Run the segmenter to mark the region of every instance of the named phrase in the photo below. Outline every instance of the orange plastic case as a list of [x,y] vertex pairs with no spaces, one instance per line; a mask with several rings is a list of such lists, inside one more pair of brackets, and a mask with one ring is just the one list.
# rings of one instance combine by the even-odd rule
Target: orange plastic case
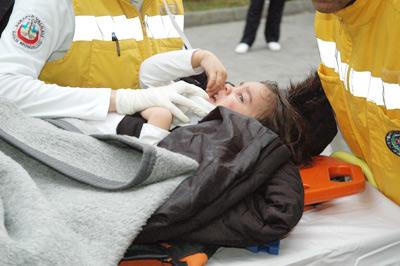
[[305,205],[311,205],[331,200],[340,197],[358,193],[364,190],[365,186],[365,179],[360,167],[355,165],[344,162],[331,157],[323,156],[315,156],[311,167],[302,167],[300,170],[301,177],[303,182],[305,193]]

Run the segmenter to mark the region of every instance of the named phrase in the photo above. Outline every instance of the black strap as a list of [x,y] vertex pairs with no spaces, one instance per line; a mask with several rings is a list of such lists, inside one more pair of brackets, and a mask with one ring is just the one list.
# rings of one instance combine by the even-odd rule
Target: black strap
[[158,244],[152,244],[144,245],[136,244],[132,244],[127,250],[122,261],[137,260],[150,259],[154,259],[163,261],[164,260],[168,260],[170,257],[168,252],[167,249],[162,246]]
[[3,31],[8,23],[10,17],[14,4],[14,0],[0,0],[0,38]]

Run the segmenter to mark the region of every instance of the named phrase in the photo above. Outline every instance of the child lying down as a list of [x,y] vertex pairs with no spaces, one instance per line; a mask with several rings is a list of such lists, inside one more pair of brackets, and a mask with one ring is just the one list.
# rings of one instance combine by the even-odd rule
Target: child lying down
[[[298,223],[303,211],[303,189],[298,170],[292,159],[298,160],[296,145],[302,138],[302,125],[301,120],[286,99],[280,93],[276,84],[272,82],[245,82],[236,87],[228,83],[203,104],[209,106],[210,113],[203,118],[186,113],[193,121],[193,125],[176,124],[171,114],[163,108],[149,108],[134,117],[147,120],[140,131],[135,134],[146,140],[146,135],[160,147],[182,154],[197,161],[199,166],[195,173],[183,181],[162,206],[153,214],[135,241],[137,243],[153,243],[159,241],[184,241],[192,243],[241,247],[249,245],[265,243],[282,238]],[[207,51],[177,51],[157,55],[144,62],[141,68],[141,79],[145,86],[159,86],[183,76],[191,76],[204,59],[215,56]],[[118,133],[131,135],[132,116],[126,116],[118,125]],[[182,126],[174,129],[169,133],[172,125]]]
[[[296,162],[300,162],[301,155],[297,153],[295,147],[300,141],[302,137],[302,119],[281,93],[276,83],[271,81],[253,82],[255,81],[241,83],[237,86],[227,82],[224,87],[207,100],[199,96],[193,96],[189,98],[210,112],[217,106],[222,106],[243,115],[255,118],[266,127],[271,129],[279,135],[283,143],[289,147]],[[157,87],[167,85],[177,79],[203,73],[202,65],[204,61],[220,61],[211,52],[203,50],[181,50],[154,55],[144,61],[140,70],[140,82],[142,87]],[[169,131],[177,126],[183,126],[196,123],[203,118],[180,107],[190,119],[190,123],[183,123],[176,119],[172,115],[166,108],[158,107],[153,107],[140,112],[140,116],[148,122],[140,126],[138,132],[131,116],[123,117],[117,114],[109,114],[107,123],[90,122],[106,133],[115,133],[116,129],[118,134],[136,135],[145,142],[155,145],[169,134]],[[131,132],[134,127],[136,132]],[[138,113],[132,117],[138,117]]]
[[[308,115],[307,108],[319,108],[326,105],[326,100],[320,101],[321,87],[315,76],[311,76],[309,83],[293,85],[288,97],[307,120],[306,125],[313,130],[312,150],[302,149],[302,121],[273,82],[247,82],[235,87],[229,83],[203,104],[214,110],[204,118],[190,115],[193,125],[178,128],[169,133],[169,129],[180,124],[173,120],[171,115],[163,109],[151,108],[135,115],[143,120],[142,114],[148,122],[136,135],[145,139],[145,128],[149,126],[151,139],[157,142],[162,138],[159,146],[185,155],[199,162],[199,167],[195,174],[182,182],[167,201],[154,213],[134,242],[139,243],[154,243],[158,241],[179,241],[203,243],[209,245],[243,247],[249,245],[263,244],[285,237],[298,222],[303,212],[303,189],[297,166],[293,163],[293,159],[298,163],[307,160],[302,155],[310,156],[325,144],[319,141],[319,134],[329,136],[314,123],[324,124],[325,117],[333,117],[332,113],[324,112],[322,117],[312,117]],[[191,76],[200,72],[201,61],[214,55],[206,51],[179,51],[162,54],[149,58],[141,67],[141,78],[143,86],[159,86],[183,76]],[[118,133],[132,133],[132,116],[126,116],[118,124]],[[159,114],[166,115],[159,121],[153,121],[160,118]],[[301,108],[306,101],[307,107]]]

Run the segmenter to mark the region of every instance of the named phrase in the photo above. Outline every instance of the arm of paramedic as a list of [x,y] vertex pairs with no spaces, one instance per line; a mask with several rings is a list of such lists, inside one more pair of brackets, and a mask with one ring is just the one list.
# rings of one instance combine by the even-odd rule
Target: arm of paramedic
[[[0,96],[10,99],[23,111],[33,116],[42,117],[55,117],[68,116],[86,119],[99,120],[104,120],[109,108],[111,89],[107,88],[90,89],[63,87],[52,84],[47,84],[37,79],[47,60],[57,52],[65,52],[72,40],[74,20],[72,5],[70,1],[53,1],[39,0],[35,1],[35,9],[32,8],[33,2],[28,5],[25,1],[17,0],[7,26],[2,34],[0,41]],[[16,42],[13,38],[13,33],[22,18],[33,13],[37,17],[44,28],[44,34],[39,41],[43,42],[36,48],[26,48]]]
[[218,58],[209,51],[197,49],[193,49],[191,50],[181,50],[168,52],[155,55],[145,60],[140,67],[140,81],[142,88],[157,86],[161,86],[169,83],[172,81],[182,77],[186,77],[199,74],[205,71],[207,74],[209,81],[208,87],[211,82],[215,86],[223,86],[226,80],[226,70]]
[[[185,121],[189,120],[174,104],[175,102],[195,110],[202,109],[197,105],[185,97],[189,95],[196,95],[207,97],[201,89],[192,85],[184,84],[172,84],[170,88],[158,97],[153,97],[157,92],[144,90],[123,90],[113,91],[109,88],[91,88],[65,87],[52,84],[46,84],[38,79],[39,74],[47,61],[64,54],[68,50],[74,35],[74,15],[71,1],[55,1],[35,0],[34,12],[32,5],[20,0],[16,2],[8,24],[0,40],[0,96],[11,100],[23,111],[32,116],[41,117],[73,117],[91,120],[104,120],[108,112],[118,111],[124,114],[131,114],[145,109],[152,106],[164,106],[174,114],[179,120]],[[37,26],[42,27],[44,33],[36,47],[30,47],[14,40],[13,35],[22,18],[33,14],[40,21]]]
[[167,136],[170,132],[168,131],[171,125],[172,121],[172,115],[167,109],[159,107],[151,107],[141,112],[141,116],[148,121],[148,122],[143,125],[139,138],[140,139],[152,145],[157,145],[161,140]]

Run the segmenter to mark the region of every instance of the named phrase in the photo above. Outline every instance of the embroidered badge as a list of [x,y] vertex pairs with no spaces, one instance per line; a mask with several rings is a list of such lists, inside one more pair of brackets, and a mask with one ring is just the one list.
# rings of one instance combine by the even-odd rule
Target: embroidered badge
[[386,139],[386,143],[388,147],[390,150],[391,151],[398,156],[400,156],[400,131],[391,131],[389,132],[388,132],[385,138]]
[[44,25],[37,16],[33,15],[27,15],[21,19],[17,22],[12,33],[14,41],[20,45],[26,48],[31,49],[36,49],[40,47],[43,42],[44,34],[45,32]]

